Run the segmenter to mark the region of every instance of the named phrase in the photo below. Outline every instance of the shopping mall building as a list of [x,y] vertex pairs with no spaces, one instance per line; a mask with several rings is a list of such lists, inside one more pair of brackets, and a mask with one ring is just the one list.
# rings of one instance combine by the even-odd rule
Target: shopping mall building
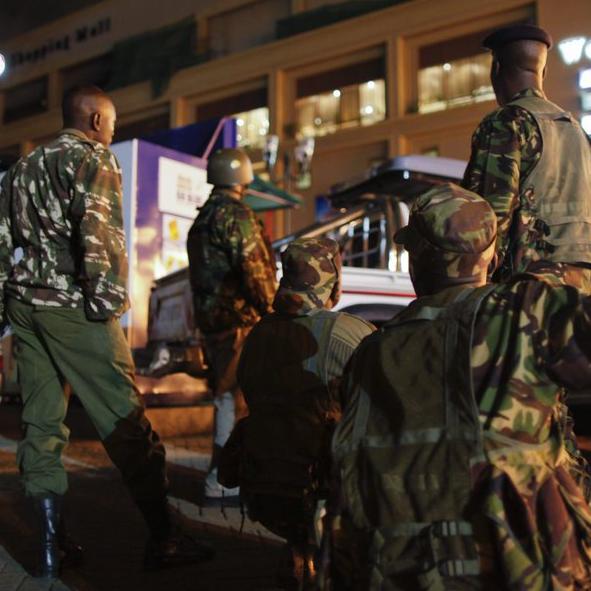
[[[591,0],[368,0],[349,2],[334,0],[105,0],[0,44],[7,66],[0,80],[0,161],[5,165],[51,137],[61,127],[60,103],[63,92],[74,85],[92,83],[110,89],[119,113],[116,142],[221,116],[236,116],[239,142],[249,150],[259,170],[264,170],[263,151],[270,135],[279,137],[279,159],[272,175],[275,181],[304,196],[304,204],[288,218],[276,213],[275,235],[311,222],[315,215],[315,197],[336,184],[362,175],[388,158],[411,153],[468,158],[471,133],[482,116],[496,107],[489,79],[490,56],[480,46],[481,39],[493,29],[510,23],[534,22],[549,30],[556,41],[572,40],[550,52],[546,90],[550,98],[581,118],[591,106],[584,87],[591,87],[591,63]],[[310,174],[300,175],[295,151],[310,136],[316,139]]]

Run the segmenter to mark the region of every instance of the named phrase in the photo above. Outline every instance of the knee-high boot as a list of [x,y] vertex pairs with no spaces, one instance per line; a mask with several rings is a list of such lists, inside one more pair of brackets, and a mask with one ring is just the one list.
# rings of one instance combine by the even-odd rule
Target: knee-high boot
[[45,578],[54,579],[59,576],[60,560],[59,535],[59,530],[62,508],[63,499],[62,495],[49,494],[45,495],[32,497],[32,502],[37,520],[40,539],[40,545],[39,576]]

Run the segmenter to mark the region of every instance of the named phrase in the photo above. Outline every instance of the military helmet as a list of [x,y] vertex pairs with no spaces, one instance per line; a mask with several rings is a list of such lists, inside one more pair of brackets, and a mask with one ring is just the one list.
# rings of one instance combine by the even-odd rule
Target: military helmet
[[227,148],[218,150],[209,158],[207,169],[207,182],[215,186],[230,187],[236,185],[248,185],[254,180],[254,176],[251,162],[244,150],[240,149]]

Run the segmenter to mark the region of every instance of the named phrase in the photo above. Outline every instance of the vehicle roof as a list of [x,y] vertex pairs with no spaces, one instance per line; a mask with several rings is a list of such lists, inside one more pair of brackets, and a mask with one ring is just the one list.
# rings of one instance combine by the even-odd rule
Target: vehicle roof
[[387,194],[395,196],[405,201],[411,200],[436,184],[446,181],[457,182],[462,179],[466,165],[465,161],[456,159],[419,155],[409,155],[393,158],[372,170],[369,177],[357,182],[343,183],[333,188],[327,197],[333,202],[333,206],[342,207],[369,196],[379,194]]

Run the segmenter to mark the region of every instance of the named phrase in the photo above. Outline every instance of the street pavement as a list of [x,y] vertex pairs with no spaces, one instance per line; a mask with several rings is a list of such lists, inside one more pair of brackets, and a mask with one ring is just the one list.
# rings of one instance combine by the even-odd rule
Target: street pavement
[[[34,524],[22,492],[15,461],[16,443],[20,436],[19,420],[20,408],[15,405],[0,405],[0,591],[243,591],[277,591],[275,575],[285,554],[285,543],[258,524],[243,519],[239,507],[206,504],[203,497],[203,483],[211,449],[211,409],[158,409],[150,413],[165,436],[169,472],[171,501],[183,526],[196,538],[206,540],[216,548],[217,556],[213,561],[200,565],[147,573],[142,570],[142,560],[147,531],[120,478],[97,439],[91,424],[80,407],[72,405],[67,422],[73,434],[63,460],[69,473],[70,489],[66,497],[65,510],[68,531],[85,549],[85,563],[80,567],[63,573],[61,580],[50,586],[32,578],[35,561],[35,541]],[[589,455],[591,451],[591,411],[579,412],[575,416],[580,447]],[[183,431],[183,436],[173,435]]]
[[269,591],[275,588],[275,576],[285,552],[285,543],[259,525],[243,518],[239,507],[204,503],[203,482],[210,452],[210,434],[208,429],[181,437],[163,437],[167,448],[171,503],[176,509],[178,518],[193,537],[206,540],[217,549],[216,559],[207,563],[148,573],[142,570],[142,560],[147,531],[120,478],[97,439],[93,429],[81,408],[72,405],[67,422],[73,433],[64,460],[69,476],[70,487],[65,500],[65,514],[68,531],[85,548],[85,562],[80,568],[64,572],[59,582],[44,586],[28,574],[34,571],[34,523],[22,492],[15,462],[16,443],[20,437],[19,422],[20,408],[14,405],[1,405],[0,410],[0,577],[0,591],[134,591],[170,591]]

